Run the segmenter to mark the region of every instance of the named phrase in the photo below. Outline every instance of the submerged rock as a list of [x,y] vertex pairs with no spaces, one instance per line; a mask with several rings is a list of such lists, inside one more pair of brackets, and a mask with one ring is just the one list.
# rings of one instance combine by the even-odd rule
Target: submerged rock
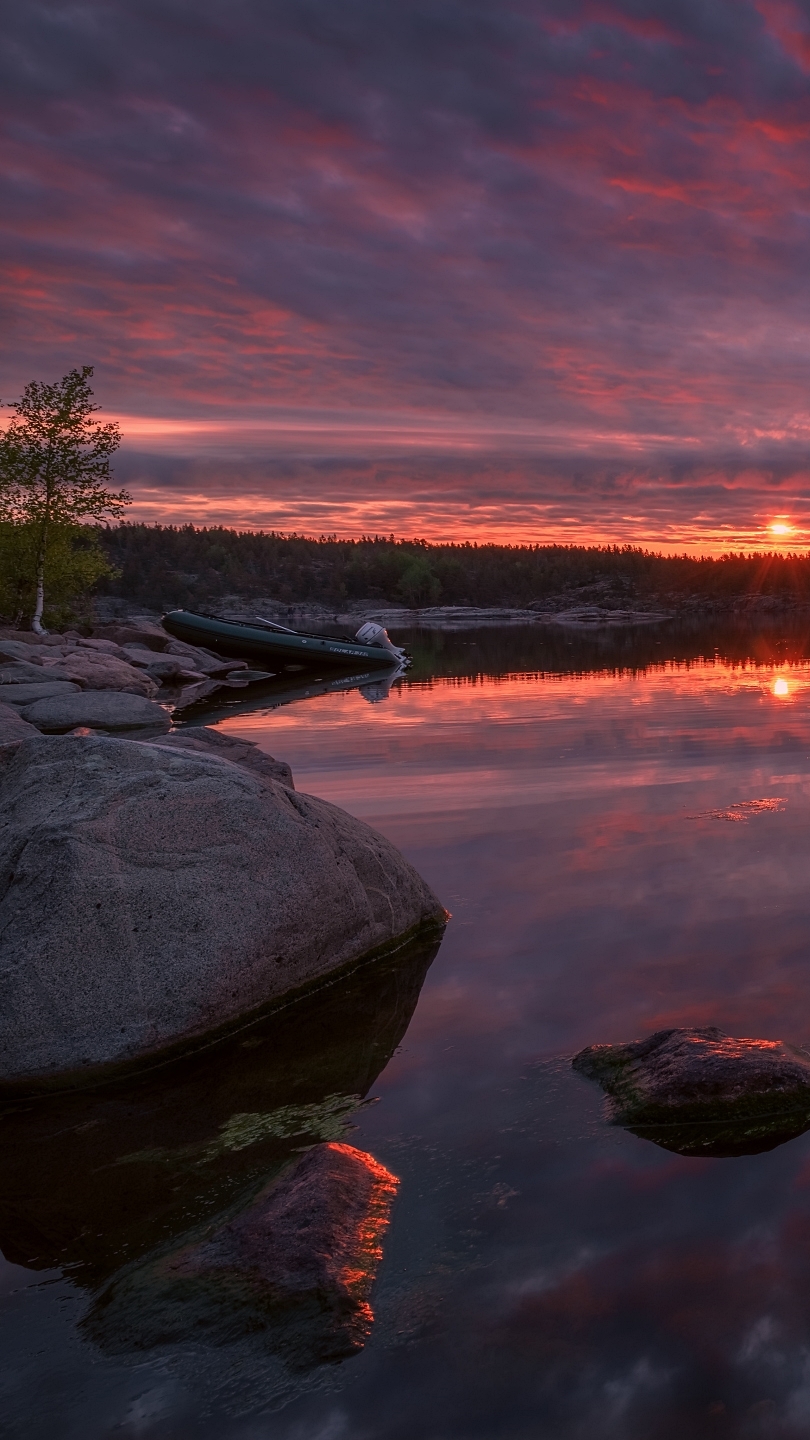
[[[194,1392],[222,1400],[223,1386],[240,1406],[278,1404],[325,1380],[322,1366],[355,1351],[372,1321],[362,1294],[334,1275],[334,1259],[353,1250],[345,1239],[365,1177],[349,1187],[349,1208],[337,1213],[334,1186],[322,1169],[304,1192],[321,1253],[308,1256],[303,1231],[297,1231],[299,1289],[289,1283],[274,1304],[266,1282],[223,1272],[174,1276],[166,1262],[188,1255],[232,1225],[240,1231],[243,1258],[249,1259],[248,1230],[262,1246],[266,1230],[240,1221],[258,1216],[257,1198],[288,1195],[304,1147],[343,1144],[353,1115],[403,1038],[439,940],[417,941],[362,966],[191,1056],[116,1083],[7,1102],[1,1108],[4,1147],[0,1178],[0,1249],[9,1261],[42,1271],[69,1264],[74,1285],[88,1298],[81,1329],[104,1353],[136,1359],[152,1346]],[[382,1233],[378,1215],[366,1210],[374,1224],[374,1246],[360,1245],[362,1287],[370,1283]],[[300,1283],[320,1265],[324,1294],[315,1298]]]
[[168,713],[160,704],[138,695],[124,694],[106,690],[86,690],[79,692],[38,700],[24,708],[23,717],[40,731],[48,733],[65,733],[80,726],[99,730],[156,733],[169,731],[171,723]]
[[600,1084],[608,1098],[608,1111],[611,1121],[680,1154],[726,1156],[764,1151],[804,1132],[810,1125],[810,1055],[782,1041],[730,1037],[716,1027],[660,1030],[646,1039],[625,1044],[589,1046],[574,1057],[573,1066],[580,1074]]
[[342,1142],[316,1144],[265,1187],[240,1213],[202,1239],[125,1276],[98,1299],[83,1328],[109,1352],[201,1340],[217,1345],[230,1344],[263,1331],[273,1350],[300,1371],[346,1358],[362,1348],[374,1320],[369,1301],[398,1180],[370,1155]]
[[[324,801],[305,796],[218,757],[103,736],[27,739],[4,772],[0,793],[0,920],[5,959],[0,978],[0,1080],[29,1086],[38,1082],[74,1083],[199,1043],[219,1030],[427,926],[444,922],[445,912],[425,882],[389,842],[366,825]],[[30,708],[105,698],[145,707],[142,698],[84,693]]]
[[143,1262],[199,1241],[202,1228],[217,1229],[301,1154],[301,1147],[344,1138],[351,1118],[403,1039],[440,939],[418,940],[334,980],[195,1053],[115,1083],[2,1103],[3,1163],[0,1167],[0,1249],[9,1261],[42,1269],[71,1264],[79,1285],[97,1292],[124,1263]]

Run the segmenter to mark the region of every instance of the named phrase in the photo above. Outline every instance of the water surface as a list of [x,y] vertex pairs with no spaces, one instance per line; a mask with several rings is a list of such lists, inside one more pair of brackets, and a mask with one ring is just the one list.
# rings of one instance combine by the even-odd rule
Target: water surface
[[[761,1155],[715,1160],[685,1158],[605,1123],[599,1093],[571,1071],[570,1056],[587,1043],[633,1039],[662,1026],[716,1024],[732,1034],[810,1040],[810,662],[803,632],[778,625],[765,635],[638,632],[607,638],[527,630],[409,636],[418,663],[384,700],[357,687],[290,698],[291,685],[208,712],[214,722],[291,763],[298,788],[337,803],[382,831],[415,863],[453,915],[419,991],[425,964],[336,1002],[335,1024],[346,1043],[337,1056],[326,1009],[290,1043],[299,1059],[285,1068],[306,1100],[321,1071],[341,1094],[370,1092],[346,1137],[401,1178],[374,1297],[374,1325],[364,1350],[342,1363],[282,1372],[269,1344],[201,1340],[163,1345],[124,1316],[113,1337],[96,1323],[99,1292],[171,1234],[198,1224],[285,1158],[272,1136],[181,1174],[174,1210],[144,1183],[136,1196],[142,1229],[113,1227],[109,1212],[128,1187],[113,1174],[106,1208],[94,1213],[87,1173],[109,1171],[101,1151],[56,1138],[104,1118],[72,1115],[42,1135],[37,1164],[6,1196],[3,1286],[3,1405],[10,1433],[34,1437],[148,1436],[150,1440],[446,1440],[606,1437],[806,1436],[810,1413],[810,1133]],[[117,1123],[154,1129],[165,1168],[237,1112],[254,1111],[257,1072],[231,1074],[222,1058],[217,1072],[120,1116]],[[63,1207],[45,1223],[42,1194],[64,1188]],[[40,1228],[25,1231],[26,1206]]]

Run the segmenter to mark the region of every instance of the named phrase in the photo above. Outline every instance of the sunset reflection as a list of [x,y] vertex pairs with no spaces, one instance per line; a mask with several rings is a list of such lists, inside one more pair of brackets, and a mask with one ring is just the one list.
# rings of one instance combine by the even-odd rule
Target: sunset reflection
[[779,677],[774,681],[773,688],[773,694],[777,697],[785,697],[789,695],[790,691],[788,681],[783,677]]

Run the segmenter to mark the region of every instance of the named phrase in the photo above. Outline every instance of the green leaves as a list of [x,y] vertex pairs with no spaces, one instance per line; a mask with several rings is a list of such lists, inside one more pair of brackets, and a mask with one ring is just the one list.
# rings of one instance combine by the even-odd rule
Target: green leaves
[[[120,517],[131,498],[125,490],[111,491],[111,458],[120,445],[120,431],[116,422],[101,424],[93,418],[97,410],[89,383],[93,367],[74,369],[53,385],[35,381],[26,386],[21,399],[11,405],[12,417],[0,439],[0,523],[6,527],[4,541],[7,552],[0,589],[0,604],[19,617],[33,604],[33,629],[40,629],[45,586],[59,575],[62,579],[60,599],[65,599],[110,572],[96,545],[89,542],[84,521]],[[56,544],[55,564],[48,564],[48,550]]]

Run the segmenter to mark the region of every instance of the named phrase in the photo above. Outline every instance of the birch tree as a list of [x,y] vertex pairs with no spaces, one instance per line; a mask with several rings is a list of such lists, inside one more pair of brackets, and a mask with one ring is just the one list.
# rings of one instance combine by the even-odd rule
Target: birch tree
[[32,527],[35,534],[35,606],[30,625],[36,633],[45,634],[42,623],[45,595],[45,564],[51,530],[107,517],[118,518],[132,499],[125,490],[110,491],[111,458],[120,445],[119,426],[114,422],[102,424],[92,418],[97,410],[89,383],[93,367],[74,369],[53,385],[34,381],[26,386],[21,398],[10,406],[12,416],[0,438],[0,519]]

